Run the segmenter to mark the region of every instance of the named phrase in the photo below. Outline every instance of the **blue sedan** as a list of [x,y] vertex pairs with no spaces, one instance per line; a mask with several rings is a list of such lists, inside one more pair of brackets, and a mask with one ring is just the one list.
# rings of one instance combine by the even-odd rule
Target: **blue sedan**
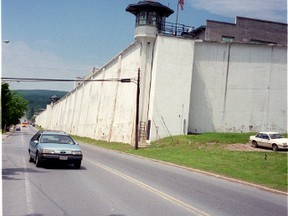
[[83,157],[82,152],[79,146],[72,138],[72,137],[64,132],[56,131],[38,131],[31,139],[29,145],[28,154],[29,152],[29,162],[35,162],[36,167],[40,167],[46,162],[53,161],[70,164],[74,164],[74,167],[78,169],[81,167],[81,162]]

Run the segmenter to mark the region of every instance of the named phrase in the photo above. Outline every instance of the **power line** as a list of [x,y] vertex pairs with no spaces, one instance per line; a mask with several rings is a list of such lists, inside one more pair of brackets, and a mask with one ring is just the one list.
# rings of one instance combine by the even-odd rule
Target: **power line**
[[5,82],[124,82],[122,83],[135,82],[133,81],[137,78],[125,78],[119,79],[119,78],[101,79],[61,79],[43,78],[24,78],[6,77],[2,77],[1,80]]

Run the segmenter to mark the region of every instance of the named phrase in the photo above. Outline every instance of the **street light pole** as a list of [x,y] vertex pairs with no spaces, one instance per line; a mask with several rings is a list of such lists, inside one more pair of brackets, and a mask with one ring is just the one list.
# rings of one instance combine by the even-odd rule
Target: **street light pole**
[[[7,44],[11,41],[8,40],[3,40],[3,43]],[[6,122],[4,125],[4,133],[6,133]],[[1,83],[2,83],[2,82],[1,81]]]
[[140,68],[138,68],[137,86],[136,101],[136,115],[135,132],[135,147],[136,151],[138,149],[139,135],[139,104],[140,88]]

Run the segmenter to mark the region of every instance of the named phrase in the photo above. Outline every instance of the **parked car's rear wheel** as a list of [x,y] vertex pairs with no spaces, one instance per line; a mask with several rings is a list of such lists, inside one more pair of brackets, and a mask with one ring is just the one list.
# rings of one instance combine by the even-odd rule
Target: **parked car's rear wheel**
[[276,144],[272,144],[272,147],[273,151],[278,151],[278,146]]
[[42,165],[40,160],[39,159],[38,154],[36,154],[35,162],[36,166],[37,167],[41,167],[41,165]]
[[257,142],[256,141],[252,141],[252,147],[257,148],[258,146]]

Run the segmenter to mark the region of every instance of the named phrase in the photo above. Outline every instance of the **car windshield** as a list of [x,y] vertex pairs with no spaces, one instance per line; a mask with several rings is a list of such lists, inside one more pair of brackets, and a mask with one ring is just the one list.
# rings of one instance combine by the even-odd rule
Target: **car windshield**
[[284,138],[284,135],[279,133],[275,133],[277,134],[270,134],[271,139],[275,139]]
[[66,135],[50,134],[45,134],[44,136],[43,134],[40,140],[41,143],[49,143],[66,144],[75,144],[75,143],[71,137]]

